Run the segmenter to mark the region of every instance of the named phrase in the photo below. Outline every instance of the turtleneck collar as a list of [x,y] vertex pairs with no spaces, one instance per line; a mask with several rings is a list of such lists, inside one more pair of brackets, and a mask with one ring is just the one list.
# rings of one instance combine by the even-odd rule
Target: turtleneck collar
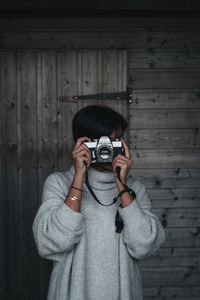
[[[97,190],[110,190],[116,188],[116,185],[114,175],[112,171],[103,171],[105,172],[98,171],[95,169],[91,167],[90,167],[88,171],[88,177],[89,183],[91,187]],[[70,172],[73,177],[75,173],[75,170],[74,165],[72,165],[69,171]],[[85,183],[84,182],[84,187],[86,187]]]

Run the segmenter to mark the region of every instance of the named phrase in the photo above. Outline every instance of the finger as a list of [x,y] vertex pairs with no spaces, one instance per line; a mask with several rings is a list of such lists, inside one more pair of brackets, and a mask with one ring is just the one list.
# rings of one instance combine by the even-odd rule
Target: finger
[[89,159],[86,157],[82,156],[82,158],[81,156],[79,161],[81,162],[85,162],[87,165],[87,167],[89,167],[91,163],[91,159]]
[[86,137],[82,137],[78,139],[77,140],[75,145],[75,149],[76,148],[81,145],[84,141],[86,141],[91,140],[89,138],[85,136]]
[[126,166],[130,168],[132,164],[132,161],[129,160],[128,162],[123,160],[118,159],[118,161],[117,159],[113,165],[114,166],[118,164],[124,164],[122,165]]
[[112,162],[112,165],[113,167],[116,161],[117,157],[115,157]]
[[78,153],[82,150],[84,150],[88,152],[88,154],[92,155],[91,154],[91,151],[89,149],[86,145],[82,143],[82,144],[78,146],[78,147],[74,149],[72,153],[73,153],[73,155]]
[[119,162],[129,166],[133,163],[132,162],[131,160],[126,161],[121,159],[117,159],[116,162],[116,163]]
[[132,160],[130,158],[120,154],[117,156],[117,159],[121,159],[121,160],[129,162],[130,161]]
[[118,155],[113,159],[112,166],[114,166],[116,162],[119,157],[119,155]]
[[88,149],[82,148],[78,149],[77,151],[73,151],[73,155],[76,155],[83,152],[86,153],[90,154],[90,150],[89,152]]
[[75,147],[73,151],[74,154],[80,152],[82,150],[86,150],[89,154],[90,152],[90,151],[88,147],[84,144],[79,145],[76,149]]
[[113,165],[112,165],[115,170],[118,165],[119,167],[119,164],[123,165],[123,168],[128,169],[126,168],[130,169],[132,165],[132,161],[129,159],[124,160],[124,159],[117,158],[114,162],[113,160]]
[[127,166],[128,165],[122,162],[118,162],[118,160],[113,166],[113,171],[116,171],[116,168],[119,167],[121,168],[119,169],[129,169],[129,167]]
[[123,138],[121,138],[121,141],[123,146],[125,150],[125,156],[129,158],[130,158],[130,151],[128,147]]
[[113,164],[115,164],[115,162],[119,159],[123,160],[121,161],[126,161],[128,164],[130,162],[131,163],[133,162],[129,159],[131,158],[128,158],[123,155],[120,154],[116,156],[113,161]]
[[90,153],[87,152],[87,150],[82,150],[79,152],[74,154],[73,157],[75,159],[80,159],[82,157],[86,157],[90,160],[91,160],[91,156]]

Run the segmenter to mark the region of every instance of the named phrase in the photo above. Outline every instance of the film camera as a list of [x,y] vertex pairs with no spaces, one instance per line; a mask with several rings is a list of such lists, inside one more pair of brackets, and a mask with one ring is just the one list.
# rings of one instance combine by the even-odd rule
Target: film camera
[[119,154],[123,154],[124,156],[125,151],[123,147],[122,148],[122,144],[121,140],[117,139],[111,141],[109,137],[107,136],[103,136],[98,139],[94,139],[90,141],[89,141],[83,143],[88,147],[91,152],[91,155],[92,163],[98,162],[103,163],[112,162],[114,157],[115,157]]

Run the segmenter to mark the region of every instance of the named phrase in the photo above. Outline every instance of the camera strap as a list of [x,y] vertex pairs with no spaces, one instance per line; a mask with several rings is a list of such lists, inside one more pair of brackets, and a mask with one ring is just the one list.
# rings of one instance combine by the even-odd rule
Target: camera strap
[[120,194],[119,192],[119,196],[118,194],[117,199],[120,195],[121,197],[121,194],[127,191],[127,193],[128,191],[135,200],[136,196],[136,195],[134,191],[121,181],[120,174],[120,167],[118,167],[116,168],[117,172],[117,175],[119,180],[125,188]]
[[88,174],[88,168],[86,169],[85,182],[87,187],[94,199],[100,204],[104,206],[110,206],[114,204],[117,200],[118,197],[113,199],[113,202],[109,204],[104,204],[100,202],[92,189],[89,183]]
[[[122,194],[126,192],[129,192],[133,198],[136,198],[136,196],[135,192],[122,182],[120,176],[120,167],[117,167],[117,175],[119,180],[123,185],[125,188],[114,198],[112,203],[108,204],[104,204],[100,202],[92,189],[89,183],[88,174],[88,169],[86,166],[86,170],[85,181],[86,185],[89,191],[95,200],[100,204],[104,206],[109,206],[113,205]],[[123,221],[118,211],[119,210],[117,210],[115,222],[116,228],[116,232],[120,233],[122,230],[124,226]]]

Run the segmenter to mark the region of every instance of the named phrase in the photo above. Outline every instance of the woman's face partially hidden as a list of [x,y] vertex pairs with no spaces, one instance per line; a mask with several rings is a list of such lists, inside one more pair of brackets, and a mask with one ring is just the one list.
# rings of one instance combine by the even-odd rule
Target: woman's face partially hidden
[[[112,164],[111,162],[105,163],[100,163],[96,162],[98,163],[94,163],[89,166],[92,167],[97,170],[100,171],[104,172],[105,171],[112,171]],[[119,138],[123,137],[123,131],[120,129],[116,131],[112,131],[114,132],[109,136],[111,140],[117,139],[121,139]]]

